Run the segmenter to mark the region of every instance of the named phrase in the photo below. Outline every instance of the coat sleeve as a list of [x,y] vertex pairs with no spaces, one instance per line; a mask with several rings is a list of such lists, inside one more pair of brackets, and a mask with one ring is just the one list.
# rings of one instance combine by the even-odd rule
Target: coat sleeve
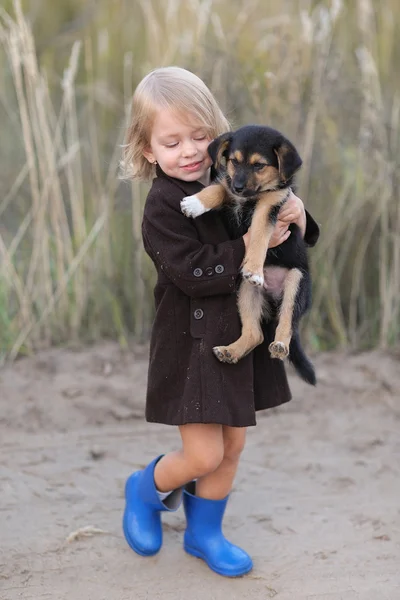
[[319,238],[320,232],[319,226],[307,210],[306,211],[306,230],[304,236],[304,240],[308,247],[312,247],[316,244]]
[[144,213],[142,225],[142,231],[144,246],[146,251],[152,259],[173,283],[187,295],[194,298],[233,293],[236,289],[236,283],[245,252],[245,246],[242,238],[227,241],[217,244],[204,244],[200,240],[193,220],[184,216],[180,209],[180,199],[166,191],[156,197],[148,197]]

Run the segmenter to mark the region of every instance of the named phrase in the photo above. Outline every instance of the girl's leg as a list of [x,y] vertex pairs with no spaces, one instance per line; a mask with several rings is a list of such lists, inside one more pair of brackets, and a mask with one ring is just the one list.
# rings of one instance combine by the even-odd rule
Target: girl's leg
[[224,450],[223,459],[218,467],[211,473],[205,475],[197,480],[196,484],[187,484],[183,496],[183,502],[187,522],[187,526],[184,537],[184,549],[189,553],[204,560],[212,570],[222,575],[233,577],[242,575],[250,571],[253,565],[251,557],[244,550],[228,541],[223,534],[222,527],[223,519],[234,477],[236,473],[240,456],[245,440],[246,430],[241,428],[224,427],[222,431]]
[[207,474],[212,473],[218,468],[223,460],[225,451],[225,442],[223,434],[223,426],[216,424],[187,424],[179,427],[182,443],[182,449],[165,455],[157,463],[154,473],[154,478],[157,489],[162,492],[171,491],[196,478],[201,478]]
[[[182,496],[182,486],[189,481],[202,476],[217,469],[223,458],[224,452],[224,443],[221,425],[209,424],[188,424],[180,428],[183,446],[182,450],[170,453],[162,457],[155,458],[145,469],[135,472],[128,478],[125,488],[126,503],[123,521],[123,528],[125,537],[131,548],[141,555],[148,556],[155,554],[160,548],[162,544],[162,530],[160,512],[167,510],[176,510],[180,504]],[[157,492],[171,492],[165,499]]]
[[223,499],[230,493],[237,470],[241,454],[245,445],[246,433],[246,428],[222,426],[223,448],[223,458],[218,467],[213,471],[207,473],[198,479],[196,486],[196,495],[210,499]]

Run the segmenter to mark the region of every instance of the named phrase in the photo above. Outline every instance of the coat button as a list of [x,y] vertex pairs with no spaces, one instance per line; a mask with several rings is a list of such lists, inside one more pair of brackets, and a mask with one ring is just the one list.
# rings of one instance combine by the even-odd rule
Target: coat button
[[194,312],[194,318],[197,320],[199,320],[203,318],[204,314],[203,310],[201,309],[196,309]]
[[215,271],[218,275],[219,274],[223,273],[224,269],[224,266],[222,265],[218,265],[215,267]]
[[193,275],[196,277],[201,277],[203,273],[202,269],[200,268],[195,268],[193,272]]
[[206,275],[208,276],[212,276],[214,272],[214,269],[211,267],[207,267],[205,271]]

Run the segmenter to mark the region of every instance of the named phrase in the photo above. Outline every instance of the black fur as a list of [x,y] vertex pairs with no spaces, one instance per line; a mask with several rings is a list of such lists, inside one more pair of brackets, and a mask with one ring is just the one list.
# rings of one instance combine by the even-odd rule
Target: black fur
[[[220,158],[227,158],[239,149],[245,158],[251,154],[258,153],[279,170],[282,177],[276,189],[293,188],[295,173],[301,165],[301,159],[293,145],[279,132],[268,127],[254,126],[246,126],[236,131],[224,134],[212,142],[209,147],[209,153],[215,164],[212,176],[217,181],[225,180],[228,190],[232,183],[226,169],[226,165]],[[311,308],[311,281],[307,249],[299,227],[292,223],[289,228],[291,232],[289,238],[280,245],[268,250],[264,266],[277,266],[289,269],[296,268],[303,274],[296,297],[293,318],[293,332],[289,350],[289,359],[302,379],[312,385],[317,384],[314,368],[302,349],[298,330],[300,319]],[[241,200],[230,194],[229,199],[220,210],[223,219],[232,239],[238,238],[244,235],[250,226],[258,196],[244,188]],[[275,298],[268,294],[268,290],[262,290],[269,305],[272,318],[276,327],[280,304]],[[286,148],[283,164],[279,164],[277,153],[282,146]],[[270,218],[272,222],[276,222],[280,206],[276,206],[271,211]],[[221,144],[225,145],[223,152],[218,155]],[[245,160],[242,169],[248,168]]]

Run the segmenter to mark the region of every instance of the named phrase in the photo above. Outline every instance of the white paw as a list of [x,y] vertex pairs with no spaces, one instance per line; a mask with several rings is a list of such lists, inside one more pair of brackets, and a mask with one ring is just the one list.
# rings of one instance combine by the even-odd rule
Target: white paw
[[184,198],[181,202],[181,209],[185,216],[195,218],[203,214],[209,210],[205,208],[201,201],[196,195],[192,195]]
[[243,278],[251,284],[257,287],[262,287],[264,284],[264,277],[260,275],[258,275],[254,273],[243,269],[242,272]]

